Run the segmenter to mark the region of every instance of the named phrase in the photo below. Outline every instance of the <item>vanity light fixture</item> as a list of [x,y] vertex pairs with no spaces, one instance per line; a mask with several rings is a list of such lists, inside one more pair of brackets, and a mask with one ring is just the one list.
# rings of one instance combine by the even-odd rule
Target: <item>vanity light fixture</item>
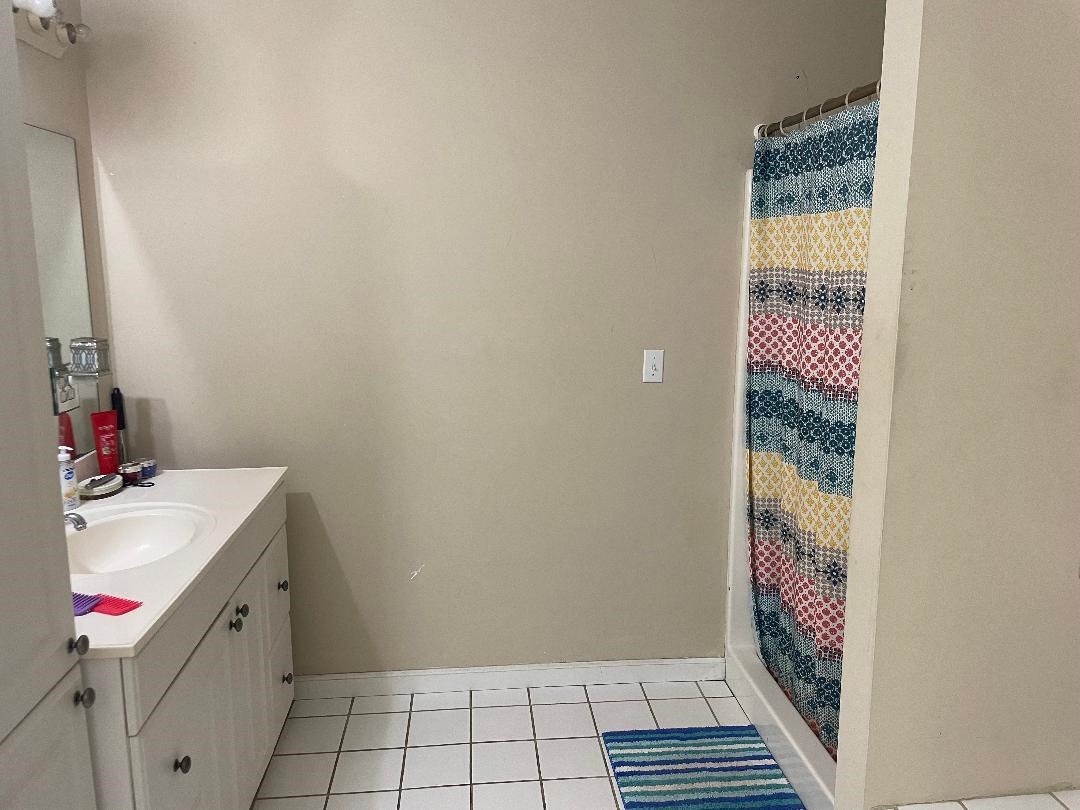
[[91,35],[91,29],[84,24],[68,22],[64,17],[62,10],[56,6],[54,0],[13,0],[12,10],[15,15],[16,37],[20,40],[56,58],[61,58],[68,47],[84,41]]
[[45,19],[52,18],[58,12],[53,0],[12,0],[14,9],[19,10],[24,10],[40,18]]

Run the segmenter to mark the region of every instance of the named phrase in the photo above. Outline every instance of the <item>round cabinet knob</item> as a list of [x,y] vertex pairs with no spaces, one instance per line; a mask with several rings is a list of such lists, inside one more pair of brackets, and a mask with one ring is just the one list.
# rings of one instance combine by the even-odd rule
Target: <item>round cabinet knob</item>
[[239,617],[229,622],[229,628],[234,630],[239,633],[242,632],[243,626],[243,619]]
[[186,755],[181,758],[174,760],[173,766],[174,772],[179,772],[186,775],[191,770],[192,762],[191,757]]
[[93,706],[96,699],[96,694],[93,688],[88,687],[83,690],[74,692],[74,703],[88,709]]
[[290,672],[285,674],[282,678],[282,682],[286,684],[291,685],[294,680],[294,674]]
[[84,655],[88,652],[90,645],[89,637],[85,635],[81,635],[77,638],[70,638],[68,642],[68,649],[69,653],[74,652],[80,656]]
[[236,607],[236,615],[245,618],[249,617],[250,610],[249,605],[246,603]]
[[278,589],[285,592],[289,591],[289,583],[288,579],[284,579],[278,583]]

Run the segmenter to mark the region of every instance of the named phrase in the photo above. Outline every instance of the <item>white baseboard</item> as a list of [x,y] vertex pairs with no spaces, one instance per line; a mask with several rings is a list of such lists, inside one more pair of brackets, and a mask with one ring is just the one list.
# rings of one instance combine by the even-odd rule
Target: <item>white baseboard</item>
[[628,660],[444,669],[298,676],[295,683],[295,697],[299,699],[488,689],[660,681],[677,681],[723,679],[726,674],[725,660],[721,657],[687,659]]
[[836,764],[759,660],[753,648],[728,646],[727,682],[751,722],[758,730],[776,761],[808,810],[833,810]]

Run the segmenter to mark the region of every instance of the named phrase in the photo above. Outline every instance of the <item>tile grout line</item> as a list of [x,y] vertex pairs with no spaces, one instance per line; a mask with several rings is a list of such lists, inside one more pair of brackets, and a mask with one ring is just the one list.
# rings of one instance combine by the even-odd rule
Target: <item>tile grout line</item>
[[[403,750],[401,744],[371,748],[367,747],[361,748],[340,749],[340,753],[383,752],[397,750]],[[327,751],[307,751],[284,754],[272,754],[276,758],[281,759],[336,754],[337,750]],[[595,735],[577,735],[573,736],[544,737],[540,741],[564,741],[593,739]],[[414,745],[409,749],[426,749],[459,747],[468,743],[459,742],[455,743],[440,743],[420,746]],[[489,744],[509,742],[531,742],[533,737],[502,740],[481,741],[476,744]],[[589,778],[599,778],[597,777],[552,777],[556,779]],[[297,794],[307,796],[324,794],[325,790],[310,794]],[[536,781],[527,779],[498,780],[501,781]],[[347,793],[366,792],[377,792],[379,791],[359,791],[342,791]],[[465,783],[452,783],[445,786],[452,786]],[[268,798],[291,798],[287,797],[265,797]],[[1053,795],[1051,794],[1032,794],[1036,795]],[[529,708],[523,705],[519,708]],[[537,704],[541,706],[546,704]]]
[[725,677],[724,682],[726,687],[731,694],[732,699],[734,699],[745,717],[748,725],[755,725],[749,720],[749,715],[744,706],[729,685]]
[[408,751],[408,740],[411,727],[412,710],[415,697],[415,693],[410,694],[410,703],[405,738],[402,750],[402,762],[399,780],[399,784],[396,807],[400,809],[402,800],[403,782],[406,762]]
[[700,682],[695,682],[699,692],[705,701],[706,706],[718,727],[721,725],[717,716],[707,696],[705,696]]
[[538,742],[536,738],[535,719],[533,712],[533,706],[531,694],[531,688],[527,686],[526,693],[528,703],[530,719],[532,730],[534,750],[536,758],[537,770],[537,778],[541,794],[541,802],[543,810],[547,809],[544,782],[541,771],[538,746]]
[[639,683],[638,685],[645,697],[646,703],[648,707],[656,728],[657,730],[661,729],[659,723],[652,706],[652,702],[648,695],[644,689],[644,683]]
[[337,751],[335,755],[334,765],[331,772],[330,779],[327,785],[323,806],[325,810],[328,804],[335,776],[343,745],[344,738],[346,733],[351,715],[351,711],[355,698],[350,698],[349,703],[349,714],[346,715],[346,719],[341,734]]
[[473,733],[473,689],[468,690],[469,702],[469,798],[469,804],[470,810],[473,810],[474,804],[473,757],[474,734]]
[[597,739],[606,767],[609,785],[616,808],[619,808],[619,802],[616,792],[613,769],[610,764],[607,753],[595,715],[587,684],[584,688],[586,696],[586,700],[592,720]]
[[[399,792],[391,790],[354,790],[331,794],[331,796],[368,796],[382,793]],[[532,784],[540,781],[535,779],[513,779],[491,782],[475,783],[480,786],[493,785],[505,785]],[[567,783],[591,781],[607,777],[589,776],[576,776],[572,777],[560,777],[547,780],[549,781]],[[467,783],[455,783],[451,784],[429,785],[421,787],[405,789],[414,792],[459,787],[467,787]],[[281,799],[308,798],[318,798],[324,795],[319,793],[317,794],[300,794],[278,797],[268,797],[256,801],[271,801]],[[581,740],[590,738],[562,738]]]

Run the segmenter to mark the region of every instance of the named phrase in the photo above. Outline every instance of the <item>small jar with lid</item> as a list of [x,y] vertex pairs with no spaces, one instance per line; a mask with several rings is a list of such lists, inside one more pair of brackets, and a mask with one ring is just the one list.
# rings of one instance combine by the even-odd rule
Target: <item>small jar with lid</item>
[[137,485],[143,479],[143,469],[141,463],[136,461],[122,464],[118,466],[118,471],[123,480],[125,486]]

